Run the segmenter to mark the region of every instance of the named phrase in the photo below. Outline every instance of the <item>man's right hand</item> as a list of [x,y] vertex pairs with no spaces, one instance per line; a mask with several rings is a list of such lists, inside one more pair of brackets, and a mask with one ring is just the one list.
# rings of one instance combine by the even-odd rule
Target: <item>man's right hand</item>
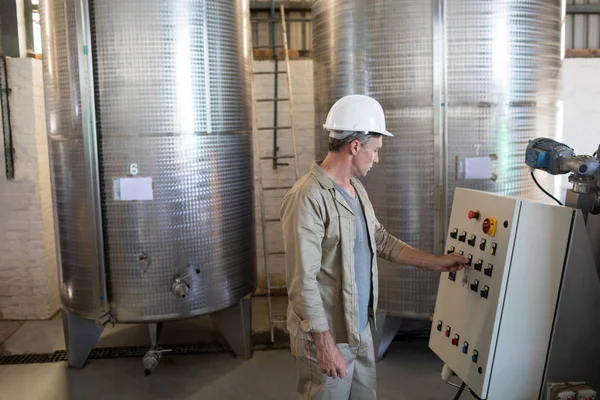
[[340,349],[335,344],[329,331],[321,333],[312,333],[312,336],[317,348],[317,358],[321,372],[335,379],[338,378],[344,378],[347,373],[347,365],[344,357]]

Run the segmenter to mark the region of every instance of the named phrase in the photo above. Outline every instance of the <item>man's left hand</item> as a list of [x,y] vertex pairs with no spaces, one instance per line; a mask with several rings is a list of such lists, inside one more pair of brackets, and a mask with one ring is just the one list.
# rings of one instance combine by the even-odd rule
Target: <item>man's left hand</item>
[[448,254],[437,257],[437,259],[432,268],[441,272],[455,272],[463,269],[468,261],[466,257],[460,255],[454,254]]

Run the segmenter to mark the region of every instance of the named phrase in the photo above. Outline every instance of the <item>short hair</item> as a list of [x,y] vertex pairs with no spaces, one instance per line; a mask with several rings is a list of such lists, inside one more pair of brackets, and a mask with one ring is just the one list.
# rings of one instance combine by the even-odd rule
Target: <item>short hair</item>
[[346,137],[342,139],[336,139],[332,137],[329,137],[329,152],[337,152],[341,150],[345,146],[351,143],[352,141],[357,140],[363,145],[367,144],[370,140],[382,135],[377,133],[367,133],[360,131],[353,132]]

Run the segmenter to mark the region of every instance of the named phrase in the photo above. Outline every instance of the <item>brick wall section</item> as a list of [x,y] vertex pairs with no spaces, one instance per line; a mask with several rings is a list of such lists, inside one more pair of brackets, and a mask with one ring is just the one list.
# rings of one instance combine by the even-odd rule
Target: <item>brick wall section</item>
[[50,173],[45,118],[42,67],[41,61],[33,59],[8,59],[8,78],[10,90],[10,107],[13,144],[15,151],[15,179],[7,181],[5,171],[4,148],[0,148],[0,219],[2,227],[0,231],[0,319],[47,319],[57,312],[60,306],[50,180]]
[[[292,106],[300,172],[301,176],[308,172],[314,159],[314,113],[313,70],[312,59],[291,60],[293,101]],[[292,160],[284,160],[280,162],[289,162],[290,166],[282,166],[273,171],[271,160],[264,160],[260,162],[263,175],[263,186],[291,186],[295,181],[295,169]],[[266,287],[264,260],[258,191],[256,191],[256,219],[258,270],[258,287],[257,294],[264,294]],[[283,255],[269,256],[270,280],[272,287],[285,288],[285,272]],[[286,191],[264,191],[266,218],[278,218],[281,201]],[[281,227],[280,222],[271,222],[267,224],[267,252],[283,251]],[[273,75],[255,75],[256,98],[273,98],[274,82]],[[258,102],[257,107],[258,127],[273,126],[273,102]],[[273,148],[273,131],[259,131],[261,156],[272,156]],[[291,131],[286,130],[278,132],[279,154],[293,154]],[[289,126],[289,104],[281,101],[278,106],[278,126]],[[282,74],[278,77],[279,98],[288,98],[288,85],[286,75]],[[255,61],[255,71],[271,71],[275,68],[273,61]],[[258,168],[255,163],[255,179],[258,186]],[[285,70],[285,62],[279,62],[279,70]]]

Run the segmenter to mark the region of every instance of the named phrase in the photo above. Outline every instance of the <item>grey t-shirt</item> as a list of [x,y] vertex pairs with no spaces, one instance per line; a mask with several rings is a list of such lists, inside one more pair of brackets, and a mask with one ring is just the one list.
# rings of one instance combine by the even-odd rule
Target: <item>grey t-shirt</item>
[[354,260],[355,280],[357,287],[358,294],[359,318],[359,332],[362,333],[368,324],[368,309],[370,300],[371,286],[371,272],[372,256],[368,234],[366,220],[362,206],[358,197],[353,197],[342,187],[332,180],[335,187],[341,194],[350,207],[357,218],[356,223],[356,231],[354,249]]

